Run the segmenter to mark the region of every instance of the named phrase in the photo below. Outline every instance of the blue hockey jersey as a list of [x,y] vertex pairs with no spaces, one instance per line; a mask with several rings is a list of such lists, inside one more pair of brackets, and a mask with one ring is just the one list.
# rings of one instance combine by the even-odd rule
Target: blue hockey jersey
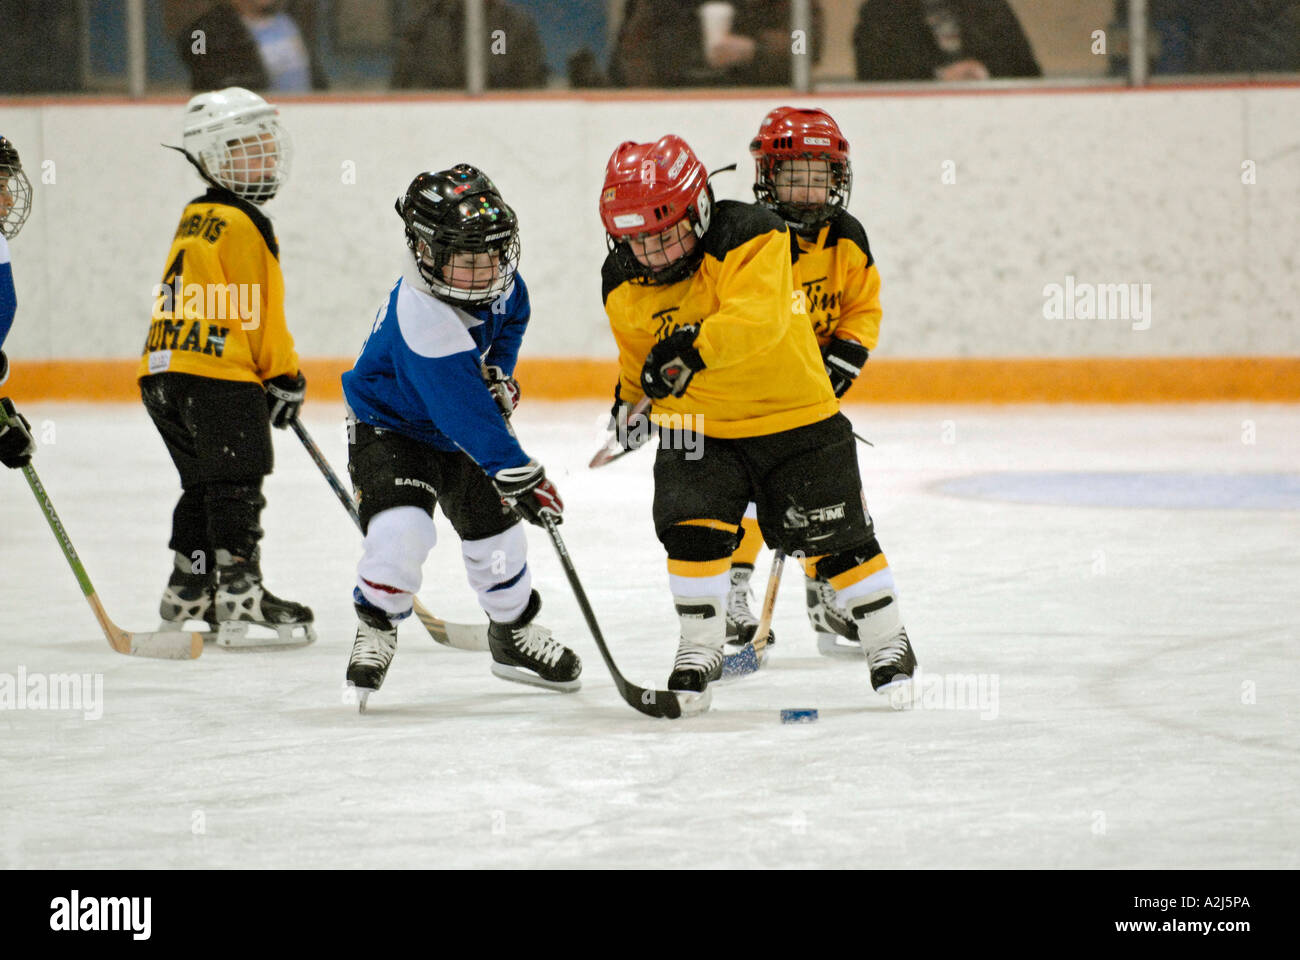
[[16,311],[16,295],[12,277],[9,250],[5,236],[0,233],[0,348],[3,348],[4,342],[11,327]]
[[530,459],[507,426],[484,381],[481,366],[495,366],[512,375],[531,310],[523,278],[516,273],[512,286],[493,304],[470,310],[445,303],[430,294],[411,262],[378,310],[373,327],[353,368],[341,377],[346,401],[357,420],[377,428],[401,433],[445,451],[463,450],[491,476],[502,469],[525,465]]

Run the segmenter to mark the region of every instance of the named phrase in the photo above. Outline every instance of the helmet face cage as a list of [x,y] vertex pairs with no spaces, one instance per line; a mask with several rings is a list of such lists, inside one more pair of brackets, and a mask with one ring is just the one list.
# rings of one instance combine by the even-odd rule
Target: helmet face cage
[[30,213],[32,194],[31,184],[23,170],[17,151],[6,138],[0,137],[0,233],[10,240],[18,234]]
[[[765,154],[756,159],[754,192],[758,202],[772,210],[799,231],[817,230],[839,210],[847,209],[852,185],[851,162],[804,152],[797,157]],[[811,185],[820,168],[814,171],[810,162],[819,160],[828,165],[829,174],[825,202],[801,202],[783,201],[778,198],[777,176],[783,172],[789,173],[798,186]]]
[[497,300],[510,286],[517,270],[520,254],[518,232],[513,228],[505,238],[492,242],[478,242],[462,239],[442,242],[420,238],[414,246],[417,270],[436,297],[468,306],[482,306]]
[[[654,231],[640,233],[632,237],[607,235],[607,246],[614,254],[624,273],[636,280],[647,285],[667,285],[678,282],[692,275],[698,268],[704,253],[702,239],[709,226],[713,197],[711,187],[707,183],[687,209],[685,215],[667,226]],[[633,252],[628,241],[632,239],[647,241],[654,240],[684,220],[688,221],[697,242],[691,251],[662,267],[647,266],[640,261]],[[648,247],[647,253],[656,252]]]
[[249,202],[261,204],[273,198],[288,178],[292,156],[292,145],[287,133],[276,116],[266,115],[248,122],[238,122],[222,127],[198,150],[197,158],[212,180]]

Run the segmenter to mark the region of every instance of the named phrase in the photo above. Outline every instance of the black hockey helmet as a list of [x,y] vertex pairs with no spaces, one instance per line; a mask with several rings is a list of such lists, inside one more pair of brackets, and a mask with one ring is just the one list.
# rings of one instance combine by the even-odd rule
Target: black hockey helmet
[[[420,274],[435,296],[459,305],[480,306],[494,301],[511,287],[520,255],[517,218],[489,178],[472,165],[459,164],[449,170],[419,173],[395,206],[405,225],[406,239]],[[472,256],[476,254],[491,254],[491,259]]]
[[31,184],[23,170],[17,149],[9,139],[0,134],[0,234],[11,239],[17,235],[30,213],[32,193]]

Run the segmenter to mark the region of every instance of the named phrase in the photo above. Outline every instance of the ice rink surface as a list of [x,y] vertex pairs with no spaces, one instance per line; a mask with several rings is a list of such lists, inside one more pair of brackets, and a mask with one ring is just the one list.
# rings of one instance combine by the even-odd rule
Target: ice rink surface
[[[676,723],[639,716],[618,698],[544,533],[531,530],[531,565],[544,602],[541,620],[584,658],[584,689],[569,697],[506,683],[489,674],[488,656],[438,647],[413,619],[402,625],[397,659],[366,716],[345,700],[342,681],[355,625],[350,596],[360,537],[292,433],[276,433],[277,471],[268,483],[263,565],[270,590],[313,606],[320,638],[313,648],[242,654],[210,646],[194,663],[133,659],[110,651],[20,474],[0,472],[0,683],[64,673],[102,678],[102,700],[92,710],[0,708],[0,867],[1216,867],[1300,865],[1300,407],[1243,405],[1178,407],[846,407],[875,449],[859,447],[866,494],[924,673],[909,710],[872,693],[864,663],[820,657],[804,616],[801,574],[788,565],[774,620],[777,644],[761,674],[716,689],[710,713]],[[142,408],[33,404],[22,408],[43,440],[36,466],[109,613],[126,630],[152,630],[171,559],[165,545],[179,482]],[[605,405],[528,403],[515,418],[526,449],[546,465],[566,501],[565,538],[618,663],[635,683],[663,686],[677,643],[663,555],[649,521],[652,452],[642,451],[596,472],[584,466],[598,444]],[[481,622],[449,524],[439,515],[440,542],[427,565],[422,601],[445,619]],[[340,473],[347,464],[340,407],[309,403],[304,420]],[[780,709],[817,707],[815,724],[781,725]],[[761,598],[771,553],[764,550],[754,584]]]

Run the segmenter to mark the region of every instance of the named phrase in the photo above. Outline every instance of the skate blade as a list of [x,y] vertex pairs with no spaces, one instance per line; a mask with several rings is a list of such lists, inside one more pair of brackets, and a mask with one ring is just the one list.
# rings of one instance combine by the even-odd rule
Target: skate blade
[[677,698],[681,711],[681,717],[697,716],[705,712],[710,708],[712,696],[712,683],[702,692],[686,691],[672,691]]
[[[216,641],[219,646],[229,649],[290,649],[306,646],[315,642],[316,636],[313,625],[309,623],[283,624],[267,624],[244,621],[227,621],[219,624],[216,634]],[[265,635],[264,630],[273,631],[271,636]],[[257,627],[256,634],[249,630]]]
[[529,671],[493,661],[491,668],[493,674],[501,679],[564,693],[576,692],[581,686],[580,677],[570,681],[549,681]]
[[[907,705],[911,703],[912,683],[912,677],[903,675],[896,675],[893,679],[879,687],[875,688],[875,692],[890,699],[891,704]],[[895,709],[901,709],[900,705]]]
[[817,637],[819,653],[825,656],[843,658],[860,659],[864,656],[860,643],[847,639],[837,634],[818,632]]

